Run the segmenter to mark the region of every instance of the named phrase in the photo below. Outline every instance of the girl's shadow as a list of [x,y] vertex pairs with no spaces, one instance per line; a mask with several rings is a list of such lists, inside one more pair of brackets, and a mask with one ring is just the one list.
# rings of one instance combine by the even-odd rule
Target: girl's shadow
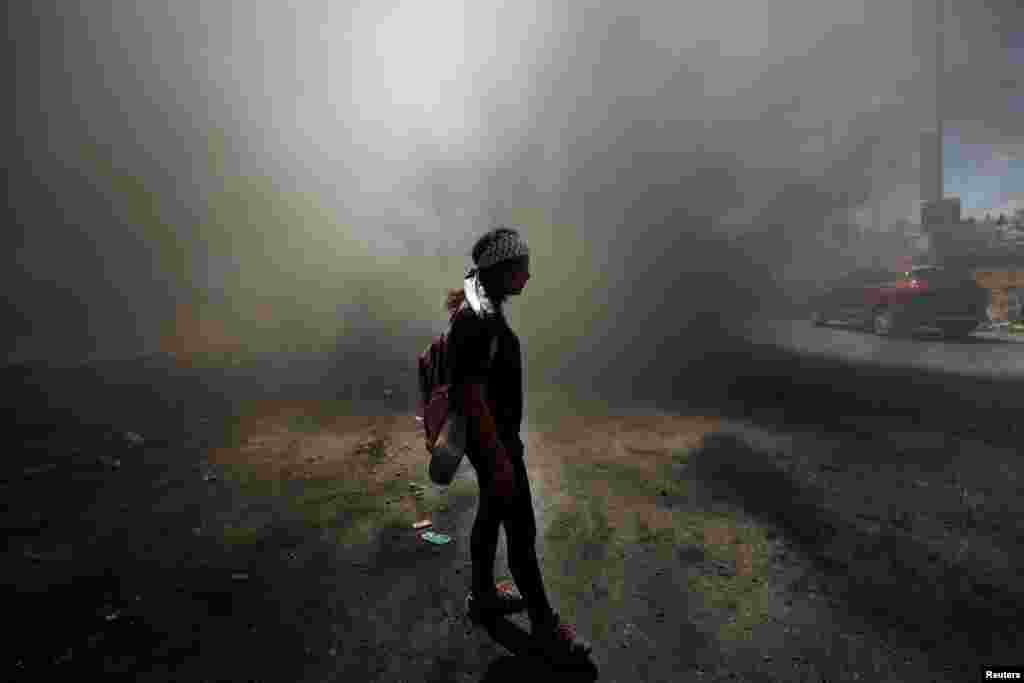
[[529,658],[506,655],[497,659],[490,664],[481,679],[481,683],[522,683],[529,680],[540,681],[551,680],[556,677],[560,680],[576,683],[591,683],[596,680],[595,676],[563,671],[559,671]]

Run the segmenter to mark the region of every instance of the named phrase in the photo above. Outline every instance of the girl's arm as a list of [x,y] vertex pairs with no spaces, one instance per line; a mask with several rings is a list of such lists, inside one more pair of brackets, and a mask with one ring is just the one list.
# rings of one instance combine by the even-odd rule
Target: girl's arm
[[467,382],[463,386],[460,398],[466,415],[478,428],[481,449],[490,454],[494,465],[494,483],[499,493],[505,495],[512,493],[513,483],[512,468],[507,452],[498,435],[496,421],[486,399],[484,385],[478,382]]

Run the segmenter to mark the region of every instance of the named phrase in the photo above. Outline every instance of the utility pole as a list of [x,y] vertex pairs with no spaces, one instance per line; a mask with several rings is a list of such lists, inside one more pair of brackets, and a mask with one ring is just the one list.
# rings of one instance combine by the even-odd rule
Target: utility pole
[[944,0],[936,0],[935,5],[936,12],[934,30],[934,62],[933,66],[934,88],[934,127],[925,128],[921,134],[921,181],[921,200],[927,204],[939,203],[944,196],[943,167],[944,169],[943,148],[944,125],[942,100],[944,64]]
[[935,0],[934,51],[933,73],[934,77],[934,126],[921,131],[921,230],[928,234],[933,258],[942,261],[954,246],[956,229],[961,220],[959,202],[956,197],[945,199],[943,146],[944,136],[944,82],[945,62],[944,55],[945,33],[945,0]]
[[935,108],[937,137],[936,144],[936,165],[934,182],[938,200],[941,201],[944,197],[944,109],[943,102],[945,63],[944,56],[945,30],[945,14],[944,10],[945,0],[936,0],[936,29],[935,46],[936,54],[935,77]]

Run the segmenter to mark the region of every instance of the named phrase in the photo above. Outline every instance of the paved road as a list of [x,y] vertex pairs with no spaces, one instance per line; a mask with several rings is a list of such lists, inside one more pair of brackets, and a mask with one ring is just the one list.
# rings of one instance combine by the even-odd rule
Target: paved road
[[769,344],[797,352],[900,367],[916,367],[936,371],[978,376],[992,376],[1024,379],[1024,343],[1014,343],[1014,337],[980,333],[962,341],[921,338],[883,338],[866,332],[834,327],[816,327],[807,320],[760,320],[751,322],[747,338],[756,343]]

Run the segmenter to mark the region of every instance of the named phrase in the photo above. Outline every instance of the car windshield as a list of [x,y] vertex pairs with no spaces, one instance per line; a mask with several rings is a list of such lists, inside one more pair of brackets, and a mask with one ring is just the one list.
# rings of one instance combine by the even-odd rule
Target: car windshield
[[904,278],[919,279],[927,282],[934,286],[959,286],[974,280],[973,276],[969,271],[962,269],[952,269],[935,266],[919,266],[912,268],[903,275]]
[[905,273],[907,277],[925,277],[929,275],[936,276],[940,275],[943,272],[942,269],[936,266],[915,266]]

